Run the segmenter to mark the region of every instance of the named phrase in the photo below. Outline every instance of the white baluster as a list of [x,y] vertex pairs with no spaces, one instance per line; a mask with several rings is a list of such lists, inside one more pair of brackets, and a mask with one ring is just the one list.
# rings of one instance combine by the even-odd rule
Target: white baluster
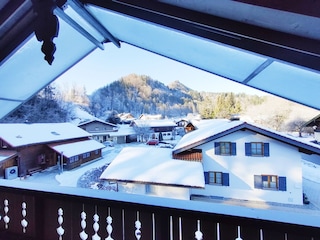
[[195,238],[198,240],[202,240],[203,238],[203,234],[200,230],[200,220],[198,220],[197,223],[197,231],[195,233]]
[[80,215],[81,217],[81,223],[82,233],[81,231],[79,235],[81,239],[82,240],[86,240],[88,238],[88,234],[85,232],[86,224],[86,214],[83,210]]
[[173,218],[174,217],[170,216],[170,223],[169,221],[170,225],[170,240],[173,240]]
[[152,240],[155,240],[156,238],[156,228],[155,215],[156,214],[152,213],[152,230],[153,228],[152,233]]
[[135,236],[137,240],[139,240],[141,237],[141,229],[140,231],[141,227],[141,222],[139,220],[139,212],[137,212],[137,220],[135,222],[135,228],[136,228],[135,232]]
[[7,199],[5,199],[4,202],[4,209],[5,217],[4,215],[3,219],[5,223],[5,228],[8,229],[8,225],[10,221],[10,217],[8,215],[9,209],[8,205],[9,207],[9,203]]
[[217,223],[216,229],[217,231],[217,240],[220,240],[220,223]]
[[28,225],[28,221],[25,219],[27,214],[26,207],[26,202],[23,202],[22,205],[22,215],[23,219],[21,220],[21,224],[23,229],[23,233],[26,233],[26,228]]
[[109,215],[106,219],[107,223],[106,231],[107,229],[108,237],[104,239],[106,240],[113,240],[113,238],[111,236],[113,230],[112,225],[112,217],[110,215],[109,213]]
[[93,227],[95,233],[92,237],[92,240],[99,240],[102,238],[97,234],[99,233],[97,233],[100,227],[98,222],[99,220],[99,216],[95,213],[93,217],[94,222]]
[[240,226],[238,226],[238,237],[234,240],[242,240],[240,232]]
[[179,240],[182,240],[182,219],[183,218],[179,217]]
[[260,240],[263,240],[263,231],[264,230],[260,229]]
[[63,210],[64,209],[60,208],[58,210],[58,222],[59,226],[56,230],[58,235],[59,235],[59,240],[62,240],[62,236],[63,236],[65,231],[62,226],[63,222]]

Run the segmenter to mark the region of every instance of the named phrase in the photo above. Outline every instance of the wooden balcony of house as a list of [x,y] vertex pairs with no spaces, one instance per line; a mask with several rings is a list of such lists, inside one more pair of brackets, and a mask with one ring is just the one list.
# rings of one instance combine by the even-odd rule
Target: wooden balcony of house
[[58,240],[91,239],[95,240],[102,239],[109,240],[113,239],[122,240],[126,239],[131,240],[137,239],[160,240],[204,239],[221,240],[241,239],[246,240],[315,240],[320,239],[320,220],[319,215],[300,211],[285,212],[267,208],[263,209],[245,208],[240,206],[202,201],[167,199],[99,190],[83,189],[26,183],[19,180],[0,180],[0,239]]

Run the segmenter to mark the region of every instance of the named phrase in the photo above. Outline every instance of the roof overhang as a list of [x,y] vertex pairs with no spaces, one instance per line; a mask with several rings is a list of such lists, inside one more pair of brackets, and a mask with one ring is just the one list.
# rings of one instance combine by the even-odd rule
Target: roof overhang
[[[53,54],[54,60],[51,66],[44,61],[40,46],[34,33],[37,15],[33,9],[33,4],[39,4],[39,0],[23,0],[13,1],[5,0],[0,3],[0,77],[1,81],[0,96],[0,119],[29,99],[40,90],[53,81],[88,54],[97,48],[103,48],[103,43],[112,42],[118,47],[123,42],[178,61],[247,86],[297,102],[319,110],[318,92],[320,81],[320,20],[316,1],[311,1],[292,4],[292,1],[282,1],[279,8],[276,0],[268,1],[269,6],[263,6],[264,2],[257,0],[247,0],[246,3],[228,0],[224,2],[207,0],[201,1],[191,0],[181,1],[167,0],[153,1],[131,0],[80,0],[72,0],[42,1],[57,3],[52,13],[59,18],[59,35],[54,40],[57,50]],[[309,7],[299,7],[302,3]]]
[[[180,148],[180,147],[173,149],[172,154],[178,154],[201,145],[215,140],[220,138],[238,131],[242,131],[247,130],[260,134],[292,146],[294,146],[300,149],[304,149],[308,153],[312,154],[312,153],[320,155],[320,145],[316,143],[311,142],[303,141],[303,139],[299,140],[299,138],[292,137],[288,135],[270,130],[265,128],[250,124],[246,122],[239,122],[239,124],[222,130],[223,131],[218,131],[214,134],[204,137],[199,140],[190,143]],[[196,132],[197,130],[193,130]],[[187,134],[193,134],[192,133]]]

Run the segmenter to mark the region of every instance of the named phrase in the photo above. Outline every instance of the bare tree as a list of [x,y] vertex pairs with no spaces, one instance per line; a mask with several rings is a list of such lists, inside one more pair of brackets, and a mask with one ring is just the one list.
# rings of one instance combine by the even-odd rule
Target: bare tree
[[305,125],[306,121],[302,120],[304,119],[298,118],[296,119],[295,119],[291,121],[287,124],[286,128],[288,131],[292,131],[299,132],[299,137],[302,137],[302,132],[304,131],[305,127]]
[[140,142],[144,142],[148,140],[150,135],[155,132],[154,131],[148,124],[149,123],[142,123],[144,124],[139,124],[139,126],[135,125],[133,127],[137,135],[137,141]]

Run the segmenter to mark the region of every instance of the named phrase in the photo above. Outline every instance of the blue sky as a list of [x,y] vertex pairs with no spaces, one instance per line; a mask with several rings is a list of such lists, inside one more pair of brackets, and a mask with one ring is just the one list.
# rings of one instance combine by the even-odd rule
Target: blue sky
[[199,91],[216,92],[233,92],[237,93],[244,92],[250,94],[256,94],[261,95],[265,93],[222,78],[187,65],[169,59],[123,43],[120,49],[109,43],[105,45],[105,50],[97,49],[60,77],[54,82],[60,85],[67,85],[71,86],[74,84],[84,86],[89,94],[99,88],[107,85],[116,80],[133,73],[140,75],[146,75],[167,85],[173,81],[178,80],[191,89]]

